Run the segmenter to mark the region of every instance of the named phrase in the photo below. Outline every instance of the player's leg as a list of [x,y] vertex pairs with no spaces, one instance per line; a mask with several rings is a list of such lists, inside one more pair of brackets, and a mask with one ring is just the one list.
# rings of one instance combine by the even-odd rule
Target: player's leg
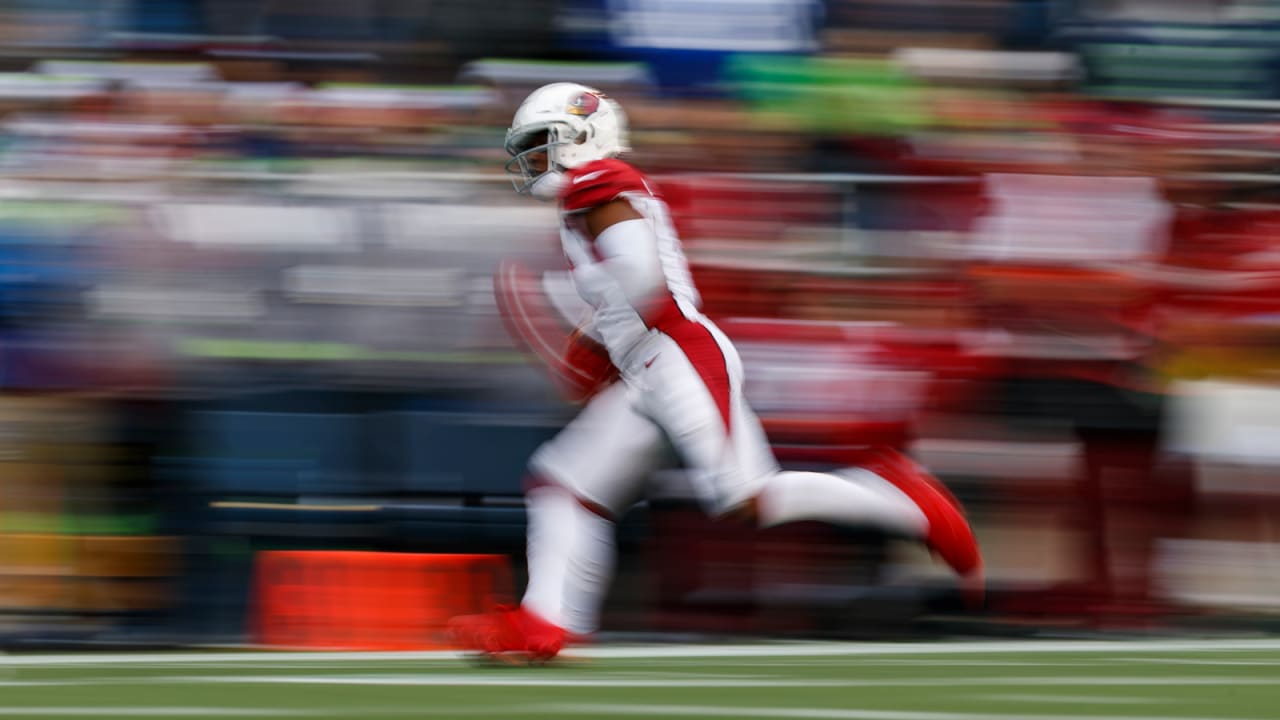
[[[981,568],[977,544],[958,504],[926,471],[894,451],[867,452],[865,465],[832,473],[779,471],[759,421],[740,391],[742,370],[735,348],[714,325],[702,322],[701,335],[692,331],[668,339],[668,350],[657,354],[645,373],[646,408],[666,430],[692,472],[696,488],[711,512],[752,515],[765,527],[807,519],[845,525],[873,526],[927,541],[960,575],[974,574]],[[669,352],[674,344],[680,352]]]
[[520,607],[503,614],[466,621],[479,629],[465,629],[458,638],[466,647],[488,653],[523,652],[542,659],[553,657],[571,637],[589,635],[597,628],[601,606],[611,580],[614,561],[614,521],[634,500],[646,476],[663,459],[664,437],[651,421],[635,413],[625,385],[616,383],[595,396],[573,421],[535,453],[529,464],[535,482],[526,494],[528,582]]
[[874,524],[912,535],[923,535],[927,524],[919,508],[889,482],[853,473],[846,477],[810,472],[780,472],[760,423],[738,389],[741,372],[733,346],[709,328],[702,331],[707,343],[699,345],[697,336],[667,340],[668,348],[656,353],[645,373],[646,409],[667,432],[689,468],[698,497],[713,515],[737,512],[749,506],[766,526],[801,520],[816,520],[842,524]]
[[580,636],[590,634],[598,627],[599,611],[613,573],[615,521],[637,498],[649,474],[666,460],[666,440],[654,423],[634,410],[632,392],[622,383],[616,383],[597,395],[569,425],[534,454],[529,468],[540,485],[529,492],[530,533],[528,550],[530,582],[523,602],[533,610]]

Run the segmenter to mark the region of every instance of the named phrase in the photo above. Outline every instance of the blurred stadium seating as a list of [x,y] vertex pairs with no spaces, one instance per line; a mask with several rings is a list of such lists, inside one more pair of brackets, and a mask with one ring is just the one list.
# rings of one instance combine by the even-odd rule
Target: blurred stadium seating
[[[669,200],[711,313],[742,343],[753,395],[785,463],[837,464],[841,449],[874,439],[911,447],[969,503],[991,559],[992,606],[983,620],[1092,628],[1275,621],[1280,591],[1275,536],[1280,466],[1275,454],[1280,285],[1280,103],[1275,39],[1280,3],[928,1],[748,2],[754,13],[791,19],[776,37],[740,14],[737,34],[660,33],[678,22],[707,23],[706,6],[640,1],[439,2],[67,1],[6,3],[0,37],[0,431],[0,640],[7,642],[237,642],[247,639],[255,553],[273,549],[504,554],[519,575],[524,532],[521,484],[526,456],[573,413],[506,336],[493,304],[491,273],[501,257],[551,269],[559,263],[554,210],[513,195],[501,170],[503,129],[526,89],[555,79],[591,82],[623,100],[634,123],[638,163],[651,170]],[[611,628],[827,633],[895,631],[955,610],[935,568],[883,537],[840,538],[817,528],[759,535],[700,519],[673,471],[623,526],[623,565],[608,615]],[[609,34],[610,11],[632,20],[629,33]],[[743,544],[757,548],[751,568],[741,564]]]

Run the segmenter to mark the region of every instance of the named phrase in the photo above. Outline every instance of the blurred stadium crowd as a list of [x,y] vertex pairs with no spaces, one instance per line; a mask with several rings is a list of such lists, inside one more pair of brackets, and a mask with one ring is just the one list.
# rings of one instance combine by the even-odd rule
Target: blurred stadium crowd
[[[554,210],[515,196],[502,173],[502,137],[515,105],[531,87],[555,80],[583,81],[618,97],[630,113],[637,164],[657,178],[675,214],[709,311],[742,346],[751,395],[784,462],[822,465],[867,440],[908,445],[967,501],[990,560],[992,622],[1093,629],[1273,624],[1280,606],[1280,540],[1280,3],[1267,0],[489,0],[462,2],[283,0],[10,0],[0,3],[0,631],[3,642],[235,642],[251,637],[254,552],[275,547],[510,553],[518,571],[523,533],[520,486],[524,458],[572,412],[508,339],[494,308],[490,275],[500,257],[555,268]],[[756,534],[699,519],[674,473],[624,527],[623,566],[606,625],[614,629],[830,632],[904,630],[947,611],[945,577],[880,537],[846,543],[815,527]]]

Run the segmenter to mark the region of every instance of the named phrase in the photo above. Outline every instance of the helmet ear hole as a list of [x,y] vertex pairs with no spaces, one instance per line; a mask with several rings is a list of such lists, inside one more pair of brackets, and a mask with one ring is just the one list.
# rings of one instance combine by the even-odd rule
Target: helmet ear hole
[[581,145],[586,143],[589,135],[588,131],[584,129],[577,134],[573,141],[575,145]]

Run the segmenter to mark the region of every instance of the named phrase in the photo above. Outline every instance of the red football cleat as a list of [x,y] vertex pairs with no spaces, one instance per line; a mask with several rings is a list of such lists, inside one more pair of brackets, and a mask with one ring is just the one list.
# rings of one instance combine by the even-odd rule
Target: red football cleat
[[548,621],[522,606],[517,612],[519,625],[524,636],[526,651],[531,662],[545,662],[557,657],[568,641],[568,634],[566,630]]
[[448,624],[448,630],[454,641],[461,649],[487,656],[496,656],[506,653],[524,650],[523,639],[513,619],[516,608],[508,606],[499,606],[491,612],[453,617]]
[[943,484],[911,459],[891,448],[876,448],[859,460],[858,464],[891,482],[919,507],[927,519],[930,528],[924,542],[962,578],[962,589],[971,605],[981,605],[983,593],[982,560],[979,546],[960,503]]
[[549,622],[523,607],[498,606],[493,612],[455,617],[449,623],[449,630],[456,643],[465,651],[474,652],[489,658],[505,660],[523,659],[529,662],[546,662],[557,656],[567,642],[568,634],[564,629]]

